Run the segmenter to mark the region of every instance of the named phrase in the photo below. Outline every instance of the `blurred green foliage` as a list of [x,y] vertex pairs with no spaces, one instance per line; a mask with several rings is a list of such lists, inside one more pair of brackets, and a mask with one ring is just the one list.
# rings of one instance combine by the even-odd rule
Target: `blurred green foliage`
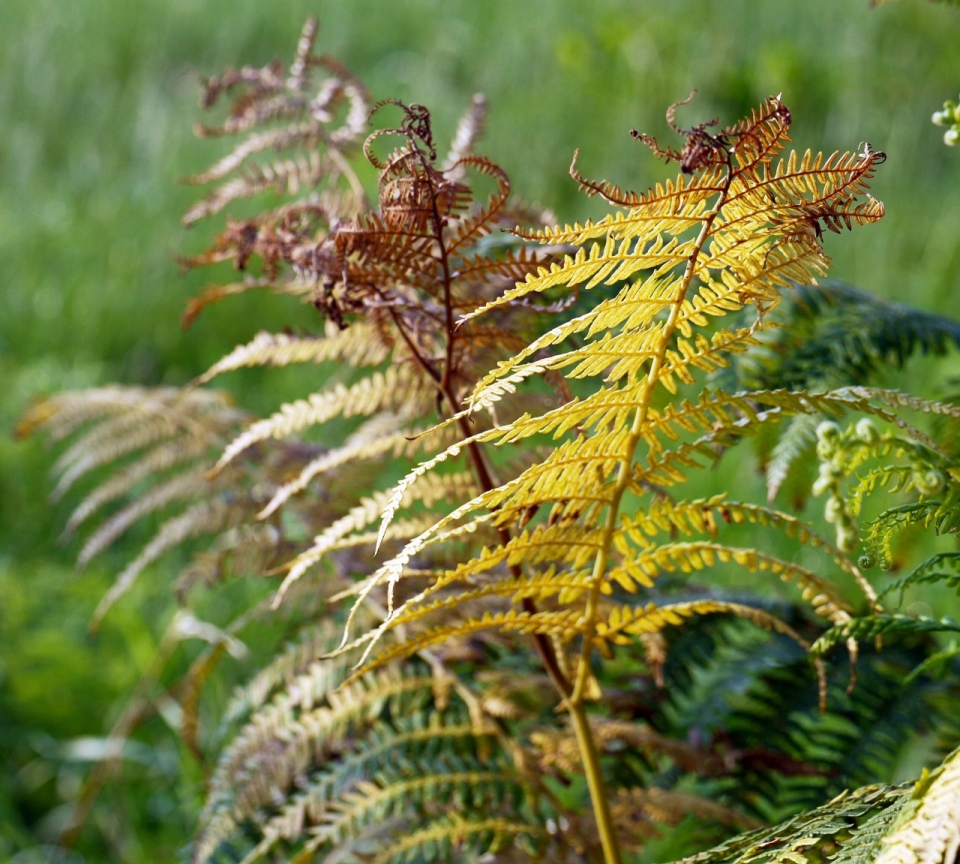
[[[204,284],[202,274],[178,275],[175,254],[201,249],[206,238],[179,228],[179,216],[195,194],[175,181],[209,163],[222,146],[193,140],[198,73],[289,56],[303,20],[310,11],[321,17],[320,47],[347,62],[377,97],[393,96],[430,105],[443,140],[475,90],[485,92],[492,106],[486,151],[510,172],[516,192],[569,218],[601,211],[600,203],[584,201],[565,172],[574,147],[582,147],[581,170],[634,188],[670,174],[627,134],[631,126],[665,137],[664,107],[697,86],[700,95],[680,118],[738,117],[769,94],[780,92],[795,115],[794,136],[801,148],[848,149],[867,139],[889,157],[872,190],[888,207],[883,224],[827,243],[836,257],[834,275],[889,298],[944,312],[960,312],[960,162],[927,121],[960,79],[958,11],[912,0],[870,10],[865,0],[563,0],[529,4],[500,0],[285,0],[281,2],[157,0],[3,0],[0,17],[0,407],[0,857],[21,863],[47,860],[42,848],[88,769],[99,738],[107,733],[173,609],[164,579],[148,580],[112,614],[98,638],[88,636],[86,624],[119,556],[74,574],[71,549],[54,543],[67,510],[46,504],[48,456],[38,443],[12,441],[14,420],[33,394],[117,380],[126,383],[183,383],[256,330],[313,321],[314,313],[291,302],[249,295],[210,310],[187,335],[176,324],[184,300]],[[180,773],[178,747],[155,716],[124,759],[123,775],[67,862],[172,860],[187,836],[200,788],[200,771]],[[263,411],[301,389],[285,377],[252,375],[238,379],[246,406]],[[926,366],[914,364],[910,390],[925,392]],[[145,536],[133,531],[127,550]]]

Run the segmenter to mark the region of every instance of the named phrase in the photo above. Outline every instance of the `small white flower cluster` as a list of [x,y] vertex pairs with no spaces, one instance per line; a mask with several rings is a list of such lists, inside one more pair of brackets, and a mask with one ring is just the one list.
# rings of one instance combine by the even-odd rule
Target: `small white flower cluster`
[[944,141],[947,146],[955,146],[960,140],[960,107],[951,100],[947,100],[944,104],[943,110],[935,112],[932,116],[932,121],[935,125],[951,127],[944,134]]

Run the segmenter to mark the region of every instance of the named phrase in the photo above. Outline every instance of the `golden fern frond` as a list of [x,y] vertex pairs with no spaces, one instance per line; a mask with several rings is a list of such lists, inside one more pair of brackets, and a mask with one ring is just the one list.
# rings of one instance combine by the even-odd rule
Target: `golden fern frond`
[[[492,615],[488,612],[447,625],[441,625],[368,659],[381,636],[398,626],[406,626],[439,612],[446,612],[484,597],[511,597],[515,603],[527,597],[542,602],[554,596],[564,605],[575,605],[591,589],[590,570],[551,570],[521,579],[510,576],[429,604],[425,600],[453,581],[449,573],[439,577],[431,587],[400,606],[383,623],[339,650],[347,651],[367,645],[361,661],[365,671],[397,658],[405,657],[445,640],[493,628],[524,633],[545,633],[568,640],[579,633],[583,622],[571,611],[515,615],[514,611]],[[749,548],[736,548],[711,542],[669,543],[612,568],[601,592],[608,594],[615,582],[634,594],[640,586],[649,587],[662,572],[691,572],[712,566],[718,562],[736,562],[751,572],[768,571],[786,581],[796,581],[815,612],[839,627],[850,624],[852,610],[831,582],[801,566]],[[637,636],[681,624],[685,618],[705,614],[734,614],[762,627],[787,635],[807,650],[811,646],[790,627],[761,609],[711,600],[661,606],[654,604],[613,608],[606,619],[600,614],[591,639],[598,644],[610,640],[618,643],[619,632]],[[478,571],[491,560],[498,563],[504,558],[495,553],[479,556],[475,565],[453,571]],[[581,554],[596,553],[596,539],[584,542]]]
[[278,367],[303,363],[344,362],[357,367],[379,365],[387,359],[387,349],[380,341],[374,338],[370,327],[363,322],[358,322],[345,331],[328,324],[324,337],[302,337],[264,332],[259,333],[251,342],[236,348],[216,363],[206,372],[194,381],[194,385],[203,385],[219,375],[246,367],[265,366]]
[[[578,251],[461,318],[465,322],[536,293],[561,288],[611,286],[615,295],[536,339],[475,384],[465,414],[489,408],[534,376],[561,373],[565,379],[600,378],[594,394],[474,435],[421,464],[398,485],[385,510],[380,531],[385,531],[409,487],[464,449],[486,443],[501,445],[548,433],[559,442],[547,456],[499,486],[492,484],[444,516],[367,579],[356,595],[361,603],[380,585],[387,585],[387,616],[382,624],[351,642],[348,629],[342,650],[363,646],[360,671],[453,638],[491,629],[535,635],[544,657],[543,638],[562,644],[579,639],[581,657],[570,682],[552,671],[577,723],[585,724],[582,702],[591,686],[590,658],[603,626],[613,635],[619,626],[649,632],[684,618],[647,605],[608,621],[601,598],[616,582],[632,590],[648,586],[662,572],[689,572],[728,562],[796,581],[816,611],[836,625],[849,622],[852,609],[831,582],[805,568],[754,549],[726,545],[712,540],[655,544],[636,526],[637,551],[618,542],[624,535],[620,507],[628,489],[644,497],[658,481],[680,482],[678,466],[697,467],[696,456],[713,456],[773,415],[813,413],[813,401],[804,394],[748,394],[658,411],[650,406],[660,385],[669,393],[694,381],[693,371],[711,371],[726,362],[723,355],[747,350],[782,291],[826,271],[820,228],[874,221],[882,215],[882,204],[856,202],[883,156],[865,147],[863,153],[829,158],[791,156],[770,167],[786,140],[791,116],[777,99],[770,99],[748,119],[713,136],[703,124],[688,133],[684,152],[654,150],[680,162],[685,174],[695,174],[637,197],[575,179],[629,209],[599,222],[540,232],[536,240],[575,245]],[[471,561],[435,578],[430,586],[394,608],[394,589],[411,563],[457,524],[474,525],[486,518],[500,533],[500,542]],[[460,622],[444,620],[373,654],[379,638],[393,628],[485,597],[522,602],[522,609],[483,608]],[[753,328],[718,329],[711,339],[697,331],[751,303],[759,318]],[[865,394],[831,394],[821,399],[839,413],[863,402],[871,412],[896,416]],[[796,532],[799,526],[774,512],[745,508],[739,514]],[[545,527],[511,537],[512,527],[537,517],[544,505],[551,505]],[[704,429],[705,434],[666,453],[659,437],[677,441]],[[463,578],[468,588],[437,600],[434,595]],[[691,604],[686,612],[719,611],[719,607]],[[756,624],[776,626],[761,613],[749,613]],[[859,574],[838,550],[833,550],[847,572]],[[537,561],[556,558],[544,573],[536,573]],[[873,603],[877,595],[861,576],[858,580]],[[644,441],[648,447],[645,463],[637,450]],[[606,807],[591,786],[595,807]],[[797,535],[801,542],[813,540],[808,530]],[[538,609],[547,600],[560,608]]]

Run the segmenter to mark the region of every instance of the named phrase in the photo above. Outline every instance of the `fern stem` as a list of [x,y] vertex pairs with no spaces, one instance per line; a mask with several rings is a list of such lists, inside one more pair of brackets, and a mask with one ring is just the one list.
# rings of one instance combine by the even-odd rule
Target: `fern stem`
[[[395,325],[411,352],[416,362],[433,381],[438,391],[438,400],[446,401],[453,415],[460,413],[461,405],[443,383],[441,376],[422,355],[412,338],[407,332],[395,310],[388,306]],[[545,634],[534,634],[534,642],[543,665],[556,690],[564,700],[571,695],[572,686],[564,672],[553,644]],[[467,450],[478,482],[483,492],[490,492],[495,486],[486,465],[481,447],[476,441],[471,441],[472,434],[467,417],[458,417],[457,423],[464,440],[468,441]],[[537,610],[535,601],[531,598],[524,598],[522,604],[525,611],[534,615]],[[506,545],[510,539],[510,533],[504,526],[498,529],[501,544]],[[517,565],[511,565],[510,570],[515,579],[520,579],[522,569]],[[452,331],[448,332],[448,344],[452,344]]]
[[621,856],[599,759],[599,755],[584,703],[580,701],[575,703],[568,702],[568,709],[575,732],[589,790],[593,804],[594,818],[601,842],[605,864],[621,864]]
[[586,688],[589,681],[601,590],[608,564],[613,537],[617,527],[621,502],[629,484],[635,453],[641,439],[651,397],[672,335],[675,329],[683,303],[696,272],[696,262],[727,195],[733,174],[731,169],[727,175],[723,188],[713,210],[707,215],[696,239],[674,302],[644,384],[628,438],[625,443],[607,513],[600,545],[595,559],[590,590],[585,608],[581,651],[573,691],[566,704],[574,726],[591,796],[596,824],[601,840],[606,864],[620,864],[621,858],[614,830],[597,748],[589,724],[584,704]]

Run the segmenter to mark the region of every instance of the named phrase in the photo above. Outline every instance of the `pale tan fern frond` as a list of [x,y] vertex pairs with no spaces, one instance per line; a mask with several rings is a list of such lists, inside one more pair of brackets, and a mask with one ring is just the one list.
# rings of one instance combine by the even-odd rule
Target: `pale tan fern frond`
[[229,405],[227,395],[221,391],[203,391],[187,396],[175,388],[147,388],[114,385],[106,387],[64,392],[41,398],[26,410],[18,422],[16,432],[20,438],[42,431],[56,442],[73,434],[86,424],[109,417],[139,411],[149,414],[162,413],[161,406],[168,402],[184,404],[184,411],[200,411]]
[[209,444],[206,440],[191,438],[177,438],[172,441],[161,443],[115,474],[91,491],[72,512],[64,529],[63,538],[68,538],[88,519],[100,509],[115,500],[131,492],[138,483],[187,462],[193,461],[209,451]]
[[[385,507],[393,498],[382,492],[363,500],[346,515],[332,524],[320,534],[315,537],[311,546],[290,563],[288,573],[278,592],[278,602],[290,585],[316,564],[339,543],[353,534],[378,521]],[[397,504],[398,509],[420,501],[428,509],[440,501],[457,500],[472,497],[476,491],[476,480],[471,474],[463,473],[427,476],[418,484],[410,484]],[[386,536],[386,531],[382,530],[374,538],[378,545]],[[362,543],[369,542],[364,536]]]
[[[183,225],[189,226],[207,217],[218,214],[231,203],[240,199],[254,197],[268,191],[274,192],[278,195],[296,194],[303,189],[312,189],[328,178],[335,177],[339,174],[340,162],[313,151],[307,155],[260,165],[247,165],[246,176],[240,176],[226,182],[190,208],[182,218]],[[311,135],[308,129],[290,131],[285,138],[286,142],[309,146],[319,140],[318,136]],[[276,140],[284,140],[277,136]]]
[[470,106],[460,120],[457,127],[447,155],[444,160],[442,170],[454,179],[459,181],[464,173],[462,169],[457,174],[458,162],[462,167],[462,159],[473,154],[476,144],[484,137],[488,108],[486,99],[483,94],[477,93],[472,97]]
[[385,372],[376,372],[350,386],[339,384],[328,390],[318,392],[308,398],[287,404],[269,418],[256,422],[228,445],[214,468],[214,472],[219,472],[239,455],[255,444],[271,438],[282,439],[313,425],[319,425],[339,416],[367,416],[387,410],[402,411],[417,415],[435,390],[409,366],[389,367]]
[[166,521],[134,560],[127,565],[98,604],[91,620],[91,629],[97,629],[103,618],[116,601],[128,591],[142,571],[156,560],[166,551],[193,537],[221,530],[231,517],[241,515],[218,497],[208,501],[202,501],[192,506],[183,513]]
[[363,322],[359,322],[344,331],[328,323],[324,337],[302,337],[261,332],[250,342],[233,350],[216,363],[206,372],[195,380],[194,385],[201,385],[224,373],[247,367],[266,366],[278,367],[304,363],[345,362],[357,367],[378,365],[386,360],[388,351],[381,341],[375,338],[373,329]]
[[110,516],[85,543],[78,556],[78,566],[82,567],[112,544],[131,526],[140,519],[177,501],[188,501],[199,497],[209,487],[205,467],[181,472],[155,485],[147,492]]
[[960,846],[960,750],[953,752],[935,772],[923,777],[918,782],[912,798],[907,804],[898,822],[894,824],[883,840],[883,849],[875,860],[875,864],[949,864],[955,860]]
[[362,426],[340,447],[318,456],[309,462],[295,479],[282,485],[258,515],[262,519],[269,517],[291,497],[304,491],[315,478],[345,464],[354,464],[390,453],[395,457],[410,457],[420,450],[430,452],[441,446],[448,445],[455,434],[451,429],[434,430],[421,428],[398,430],[404,419],[395,415],[387,414],[376,416]]

